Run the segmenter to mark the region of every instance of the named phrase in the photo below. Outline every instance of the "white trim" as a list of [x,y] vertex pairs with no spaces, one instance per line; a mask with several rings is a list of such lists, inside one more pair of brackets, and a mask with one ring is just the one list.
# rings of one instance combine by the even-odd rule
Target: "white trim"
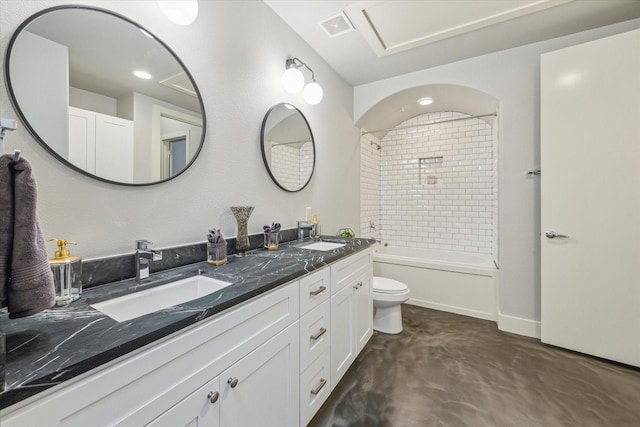
[[528,319],[511,316],[502,314],[498,308],[498,326],[499,330],[539,339],[541,338],[541,322]]
[[481,319],[495,321],[493,313],[488,313],[459,307],[436,303],[430,302],[428,301],[411,298],[405,303],[407,304],[427,308],[445,312],[449,312],[452,313]]

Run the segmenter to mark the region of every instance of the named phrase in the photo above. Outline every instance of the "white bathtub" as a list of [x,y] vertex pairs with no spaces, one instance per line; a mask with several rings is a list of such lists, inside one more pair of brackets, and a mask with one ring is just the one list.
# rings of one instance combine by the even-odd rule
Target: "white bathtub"
[[424,307],[496,321],[498,272],[490,255],[398,247],[388,247],[378,246],[373,250],[374,276],[388,277],[405,283],[410,289],[410,298],[407,303]]

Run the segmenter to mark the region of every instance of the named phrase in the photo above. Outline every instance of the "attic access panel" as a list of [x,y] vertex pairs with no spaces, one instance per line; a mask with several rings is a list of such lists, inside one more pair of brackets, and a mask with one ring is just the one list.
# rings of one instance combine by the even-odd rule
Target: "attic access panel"
[[566,3],[573,0],[448,0],[413,1],[400,0],[388,1],[363,0],[346,7],[345,10],[356,28],[359,29],[376,54],[381,57],[475,30]]

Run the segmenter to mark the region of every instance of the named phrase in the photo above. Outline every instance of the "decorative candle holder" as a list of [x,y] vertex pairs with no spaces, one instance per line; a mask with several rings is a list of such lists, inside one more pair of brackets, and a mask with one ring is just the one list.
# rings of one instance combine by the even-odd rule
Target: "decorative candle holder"
[[223,265],[227,263],[227,243],[223,241],[219,243],[213,243],[207,242],[207,263],[215,265]]
[[230,207],[234,215],[238,225],[238,230],[236,240],[236,251],[242,253],[250,249],[250,245],[247,228],[249,218],[254,208],[255,207],[248,207]]
[[272,250],[277,250],[279,246],[279,232],[265,232],[264,235],[264,247],[271,251]]

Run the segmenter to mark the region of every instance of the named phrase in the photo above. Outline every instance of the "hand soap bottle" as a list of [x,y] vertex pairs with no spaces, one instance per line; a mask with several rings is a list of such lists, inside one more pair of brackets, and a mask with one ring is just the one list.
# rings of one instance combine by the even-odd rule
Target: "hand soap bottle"
[[63,239],[52,239],[49,241],[56,241],[59,250],[55,252],[55,258],[49,260],[50,265],[53,272],[56,296],[56,306],[65,306],[79,298],[82,292],[82,262],[80,256],[71,256],[69,251],[66,247],[67,244],[77,244]]

